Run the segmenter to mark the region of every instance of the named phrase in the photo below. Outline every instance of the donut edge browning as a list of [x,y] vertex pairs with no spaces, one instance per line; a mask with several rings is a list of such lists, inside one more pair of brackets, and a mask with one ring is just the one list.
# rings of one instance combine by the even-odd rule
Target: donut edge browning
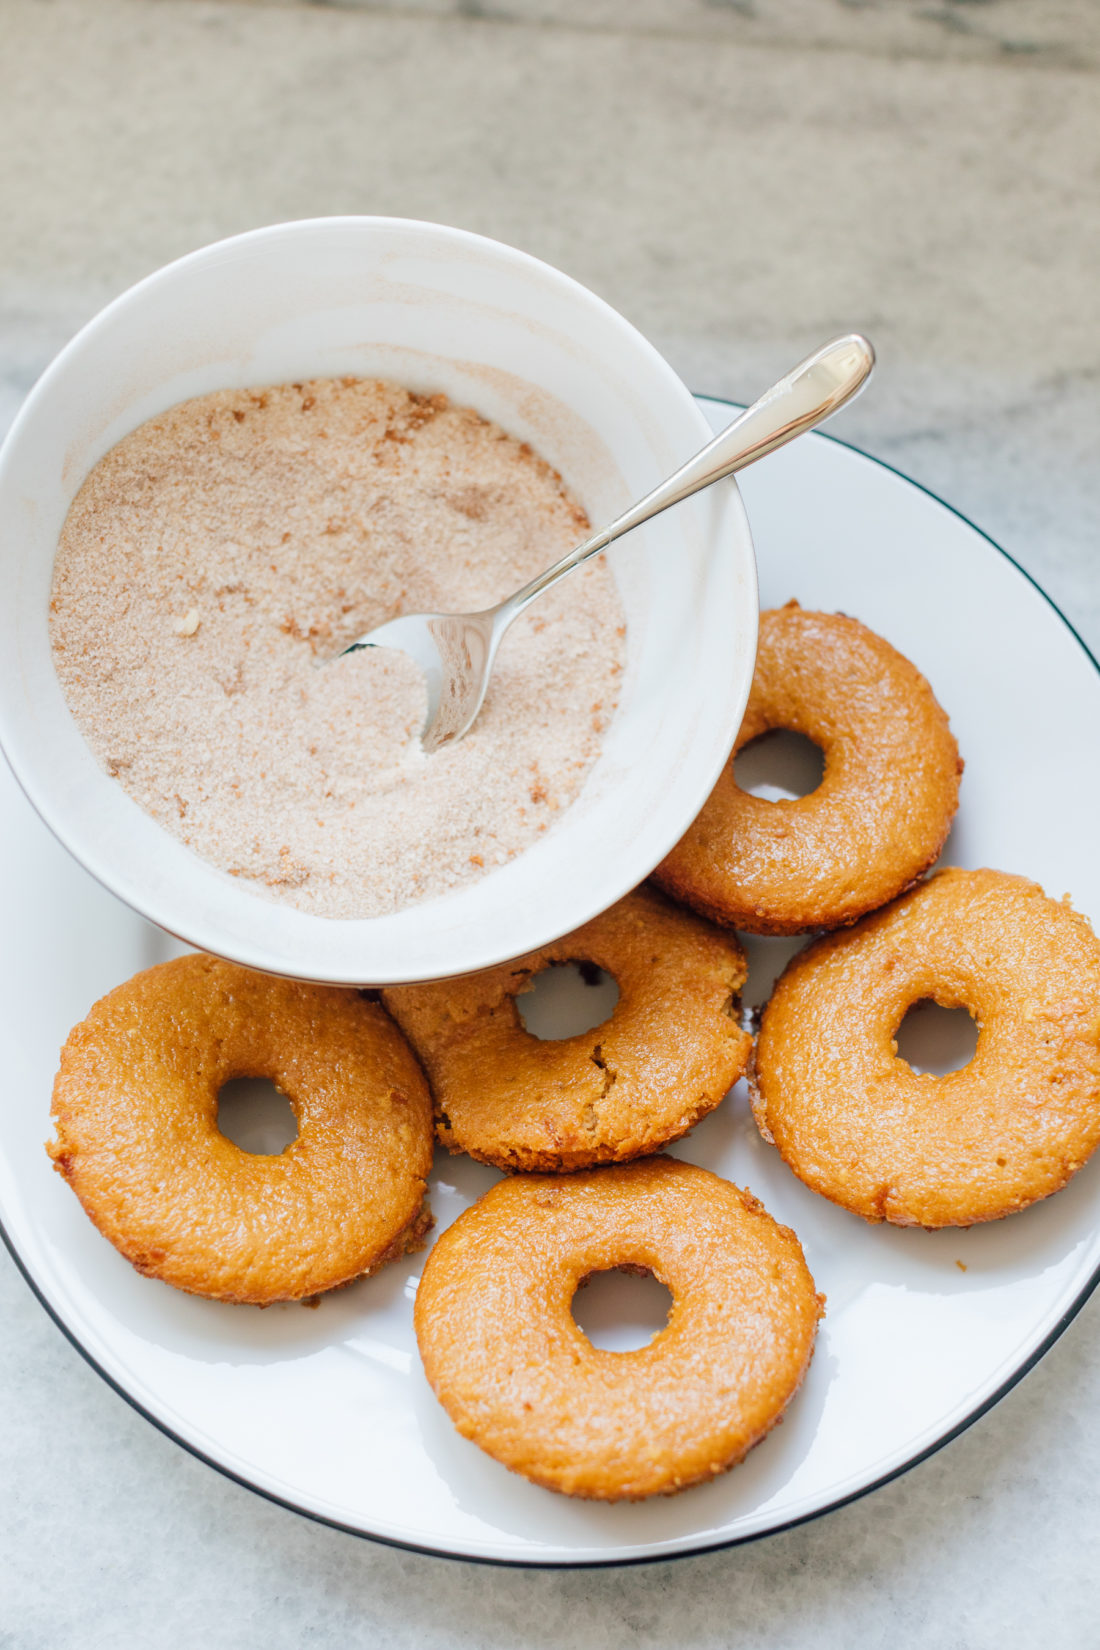
[[[92,1224],[139,1274],[201,1298],[258,1306],[308,1301],[372,1275],[390,1261],[423,1248],[434,1221],[427,1197],[431,1155],[430,1102],[426,1082],[406,1039],[380,1005],[363,1001],[358,993],[334,987],[308,985],[261,974],[201,953],[193,953],[142,971],[105,994],[71,1030],[62,1047],[50,1108],[55,1137],[44,1144],[52,1165],[71,1188]],[[329,1007],[380,1032],[399,1062],[411,1113],[396,1126],[409,1129],[409,1151],[420,1156],[410,1180],[409,1216],[399,1228],[393,1229],[358,1263],[320,1279],[311,1275],[288,1289],[279,1286],[278,1275],[271,1283],[211,1287],[203,1272],[181,1258],[171,1242],[150,1241],[149,1222],[143,1220],[144,1234],[133,1229],[123,1215],[108,1172],[95,1160],[101,1151],[109,1161],[117,1143],[96,1136],[94,1067],[112,1056],[108,1032],[111,1012],[136,991],[167,989],[189,973],[214,974],[231,996],[236,983],[247,993],[256,989],[305,996],[323,1013]],[[213,1132],[247,1164],[277,1163],[283,1154],[266,1155],[243,1152],[222,1136],[214,1121]],[[415,1139],[416,1112],[420,1110],[426,1126],[421,1142]],[[170,1225],[170,1214],[161,1210],[166,1226]]]
[[[816,1347],[818,1326],[825,1313],[825,1297],[817,1290],[797,1234],[770,1215],[760,1200],[750,1192],[700,1167],[661,1154],[617,1165],[603,1165],[566,1178],[543,1174],[517,1174],[495,1184],[438,1239],[427,1260],[413,1311],[418,1346],[428,1383],[458,1432],[509,1471],[538,1486],[576,1500],[615,1504],[671,1496],[724,1475],[735,1467],[780,1424],[805,1381]],[[655,1453],[647,1437],[638,1437],[637,1460],[624,1468],[602,1458],[596,1466],[540,1464],[537,1438],[517,1448],[493,1447],[476,1415],[482,1396],[465,1376],[454,1382],[435,1341],[440,1328],[446,1341],[456,1316],[446,1303],[448,1289],[436,1276],[456,1264],[463,1290],[470,1289],[471,1270],[459,1252],[469,1233],[500,1205],[529,1194],[533,1203],[580,1195],[594,1182],[621,1184],[627,1199],[635,1196],[634,1180],[684,1179],[701,1189],[704,1181],[717,1183],[720,1199],[735,1199],[742,1217],[762,1224],[799,1287],[799,1309],[786,1350],[802,1340],[781,1383],[781,1395],[767,1414],[726,1453],[684,1472]],[[630,1381],[634,1353],[607,1353],[593,1346],[574,1324],[576,1336],[592,1361],[623,1360],[614,1367],[624,1387]],[[655,1255],[654,1264],[602,1263],[580,1276],[577,1289],[601,1270],[615,1270],[651,1274],[676,1294]],[[708,1214],[715,1215],[715,1198],[708,1185],[704,1194]],[[477,1336],[467,1336],[466,1346],[481,1346]],[[773,1255],[770,1265],[776,1275],[782,1262]],[[657,1346],[668,1331],[662,1330],[649,1345]],[[485,1387],[497,1385],[491,1371]],[[571,1318],[571,1297],[564,1305]],[[520,1398],[524,1411],[532,1407]]]
[[[782,607],[761,613],[760,643],[748,705],[727,765],[693,824],[652,874],[652,880],[670,896],[718,924],[749,933],[780,937],[846,927],[917,885],[942,852],[958,806],[959,783],[964,767],[949,721],[926,678],[911,661],[882,636],[851,616],[805,610],[793,599]],[[860,896],[851,890],[846,898],[782,894],[762,881],[755,886],[717,863],[712,838],[724,839],[739,825],[747,833],[780,823],[778,814],[761,813],[751,818],[758,807],[783,809],[782,831],[791,836],[819,804],[822,787],[793,803],[763,804],[739,791],[732,770],[733,759],[743,748],[770,732],[788,729],[815,736],[798,724],[802,717],[776,713],[774,699],[790,691],[788,683],[767,682],[776,665],[770,654],[795,642],[796,664],[799,642],[805,651],[816,625],[836,640],[876,655],[906,687],[912,706],[927,719],[927,737],[921,744],[930,763],[933,745],[939,746],[937,782],[945,792],[938,829],[928,831],[922,852],[909,855],[897,877],[881,877]],[[844,691],[844,681],[825,682],[829,693]],[[774,849],[774,842],[762,837],[760,846]],[[883,857],[894,844],[883,840]]]
[[[684,1136],[719,1105],[747,1068],[753,1039],[740,1025],[740,995],[748,972],[743,950],[734,936],[671,902],[645,883],[585,925],[536,952],[459,979],[383,989],[383,1002],[407,1037],[428,1078],[435,1108],[437,1139],[449,1150],[511,1173],[567,1173],[647,1157]],[[695,1074],[702,1091],[668,1104],[671,1083],[647,1104],[645,1084],[617,1058],[618,1015],[627,1011],[627,983],[615,973],[619,945],[640,953],[647,949],[647,925],[682,942],[685,964],[713,996],[719,989],[725,1003],[721,1025],[706,1034],[695,1024],[686,1028],[696,1037]],[[525,1030],[515,1004],[545,968],[571,961],[591,962],[613,974],[620,985],[620,1002],[607,1021],[587,1032],[559,1040],[539,1040]],[[511,1096],[477,1104],[468,1098],[484,1070],[511,1057],[526,1059],[527,1087],[517,1100],[524,1113],[509,1132]],[[622,1090],[635,1089],[626,1120],[616,1129],[606,1117],[596,1139],[584,1139],[589,1113],[599,1130],[601,1105],[622,1082]],[[551,1120],[552,1104],[538,1096],[564,1092],[568,1083],[576,1088],[573,1121]],[[479,1043],[491,1037],[483,1063],[478,1059]],[[643,968],[629,966],[622,973],[639,975]],[[686,1015],[676,1025],[683,1032]]]
[[[792,1173],[810,1190],[870,1223],[928,1230],[963,1229],[996,1221],[1023,1211],[1064,1189],[1100,1144],[1100,945],[1087,918],[1064,902],[1052,900],[1035,881],[1019,875],[983,868],[971,871],[948,866],[927,878],[919,889],[906,891],[889,905],[869,914],[857,926],[821,936],[790,959],[764,1008],[747,1075],[751,1110],[762,1138],[775,1147]],[[941,1162],[933,1199],[918,1187],[903,1187],[907,1176],[891,1175],[886,1165],[875,1170],[879,1183],[871,1195],[859,1194],[827,1167],[827,1154],[811,1148],[813,1131],[802,1131],[800,1146],[793,1143],[798,1130],[789,1123],[791,1081],[781,1115],[775,1067],[783,1064],[783,1043],[773,1050],[775,1014],[768,1020],[774,1002],[777,1013],[818,961],[885,930],[894,918],[902,918],[926,895],[998,888],[1034,901],[1050,918],[1050,926],[1063,924],[1092,955],[1091,1031],[1086,1008],[1082,1007],[1070,1040],[1093,1050],[1091,1100],[1098,1117],[1091,1141],[1081,1149],[1066,1138],[1057,1150],[1058,1167],[1054,1172],[1036,1173],[1039,1189],[1029,1190],[1021,1173],[997,1196],[952,1199],[946,1188],[952,1183]],[[913,1072],[894,1054],[915,1082],[941,1085],[971,1069],[979,1051],[962,1068],[939,1077]],[[936,1000],[931,990],[919,990],[902,1010],[901,1020],[917,1000]],[[977,1174],[981,1161],[969,1158],[956,1165],[962,1174]],[[953,994],[949,1006],[972,1007],[961,992]],[[1026,1090],[1018,1115],[1026,1119],[1032,1091]],[[1010,1084],[1008,1074],[996,1085],[1003,1090]],[[944,1094],[943,1087],[929,1091],[929,1097]],[[1057,1069],[1057,1056],[1051,1055],[1050,1071]],[[1049,1167],[1054,1158],[1049,1154],[1040,1158]]]

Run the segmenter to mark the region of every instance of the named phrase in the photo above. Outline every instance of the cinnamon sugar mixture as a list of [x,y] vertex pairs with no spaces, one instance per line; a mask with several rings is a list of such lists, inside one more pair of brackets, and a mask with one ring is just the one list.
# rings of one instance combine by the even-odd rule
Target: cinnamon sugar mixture
[[419,671],[405,656],[380,649],[334,658],[349,641],[401,612],[471,610],[492,605],[583,537],[587,519],[547,463],[476,413],[384,383],[343,379],[212,394],[180,405],[136,429],[95,466],[74,502],[63,529],[54,574],[50,631],[58,675],[72,712],[100,763],[150,815],[198,854],[269,895],[309,912],[339,918],[378,916],[468,883],[524,850],[576,799],[616,703],[624,653],[622,613],[610,573],[600,560],[588,564],[517,620],[502,645],[483,712],[467,738],[429,757],[418,746],[426,695]]

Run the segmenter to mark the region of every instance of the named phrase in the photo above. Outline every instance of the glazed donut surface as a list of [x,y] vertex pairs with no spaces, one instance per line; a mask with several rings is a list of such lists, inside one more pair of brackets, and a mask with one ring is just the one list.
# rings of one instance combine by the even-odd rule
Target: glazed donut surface
[[748,704],[733,754],[771,730],[787,729],[809,737],[825,754],[824,778],[816,790],[800,798],[769,801],[739,789],[730,760],[691,828],[653,874],[660,887],[712,919],[753,933],[790,934],[848,924],[891,899],[920,877],[939,855],[957,807],[961,762],[948,722],[923,675],[885,640],[851,617],[806,611],[794,603],[761,614],[757,662]]
[[[777,1224],[753,1197],[707,1171],[663,1156],[568,1177],[516,1176],[500,1181],[437,1240],[428,1258],[414,1304],[416,1333],[428,1380],[460,1433],[516,1473],[563,1494],[609,1501],[672,1493],[733,1467],[777,1422],[806,1372],[822,1307],[795,1235]],[[622,1353],[598,1349],[571,1316],[572,1297],[586,1276],[618,1267],[651,1271],[675,1297],[667,1326],[644,1348]]]
[[[672,905],[651,889],[641,888],[566,938],[518,960],[463,978],[384,990],[382,1000],[406,1033],[429,1078],[435,1102],[438,1138],[449,1148],[505,1169],[568,1170],[645,1155],[681,1136],[718,1103],[745,1069],[752,1043],[737,1021],[738,997],[746,972],[743,952],[734,938]],[[524,1028],[515,1002],[545,967],[572,961],[592,963],[616,978],[621,996],[609,1020],[593,1030],[561,1040],[540,1040]]]
[[[813,1190],[870,1221],[929,1227],[964,1226],[1005,1216],[1060,1189],[1092,1153],[1100,1136],[1100,947],[1086,919],[1023,878],[994,871],[948,869],[849,930],[822,938],[794,957],[780,978],[763,1015],[750,1081],[757,1124],[791,1168]],[[968,1065],[942,1076],[916,1073],[896,1052],[896,1033],[909,1007],[923,999],[969,1010],[981,1028],[975,1053]]]
[[[258,1304],[308,1297],[365,1274],[420,1242],[431,1221],[423,1201],[433,1148],[428,1088],[407,1043],[382,1009],[351,991],[275,979],[205,955],[190,955],[143,972],[102,999],[68,1036],[52,1098],[56,1139],[46,1149],[97,1227],[140,1272],[199,1295]],[[298,1119],[299,1136],[279,1155],[245,1153],[218,1130],[218,1092],[227,1081],[245,1076],[269,1078],[288,1097]]]

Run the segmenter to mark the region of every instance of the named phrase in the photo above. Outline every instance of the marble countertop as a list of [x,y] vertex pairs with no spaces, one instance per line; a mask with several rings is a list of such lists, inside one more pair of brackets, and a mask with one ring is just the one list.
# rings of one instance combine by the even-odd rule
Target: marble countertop
[[[349,211],[431,217],[494,235],[553,261],[601,293],[645,331],[696,390],[744,400],[825,336],[856,325],[874,337],[881,363],[873,390],[835,422],[835,431],[917,478],[982,525],[1044,585],[1095,651],[1099,651],[1100,384],[1100,27],[1095,10],[1070,0],[406,0],[317,4],[230,0],[3,0],[0,125],[8,163],[0,190],[0,423],[6,422],[49,357],[107,298],[164,261],[217,236],[284,218]],[[1100,1303],[1089,1303],[1039,1366],[970,1431],[898,1481],[819,1521],[734,1551],[614,1572],[496,1571],[394,1551],[311,1524],[222,1478],[164,1438],[109,1389],[56,1330],[6,1256],[0,1259],[3,1496],[0,1500],[0,1644],[18,1650],[117,1647],[479,1646],[862,1647],[889,1643],[966,1650],[1095,1644],[1096,1547],[1100,1523]]]

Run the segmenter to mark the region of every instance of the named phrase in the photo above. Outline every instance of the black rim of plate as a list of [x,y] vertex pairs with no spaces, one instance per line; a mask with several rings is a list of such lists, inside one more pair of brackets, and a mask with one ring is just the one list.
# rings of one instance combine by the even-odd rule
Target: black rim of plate
[[[67,1326],[32,1277],[1,1221],[0,1236],[23,1278],[55,1325],[86,1362],[127,1404],[173,1442],[224,1477],[268,1501],[315,1522],[363,1540],[436,1558],[509,1568],[557,1570],[615,1568],[670,1562],[763,1540],[815,1520],[865,1497],[930,1458],[988,1412],[1029,1373],[1069,1326],[1100,1283],[1100,1266],[1094,1271],[1065,1313],[1031,1354],[1019,1364],[1009,1377],[968,1415],[925,1448],[881,1476],[812,1511],[762,1530],[665,1552],[614,1558],[570,1559],[508,1558],[461,1553],[370,1532],[328,1517],[259,1486],[202,1451],[145,1408],[100,1365]],[[1050,595],[1014,557],[969,518],[930,489],[892,465],[839,438],[817,431],[818,437],[845,448],[894,475],[954,515],[1011,564],[1053,610],[1099,675],[1100,661]],[[736,404],[722,397],[697,395],[696,400],[738,409]]]

